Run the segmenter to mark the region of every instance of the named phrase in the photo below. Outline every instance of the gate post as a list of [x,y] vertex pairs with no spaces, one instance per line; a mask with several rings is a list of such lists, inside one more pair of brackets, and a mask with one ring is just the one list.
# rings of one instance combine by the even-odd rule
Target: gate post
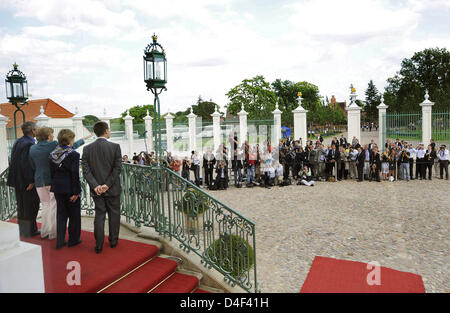
[[386,118],[385,115],[388,107],[384,102],[384,97],[382,94],[381,99],[381,103],[377,107],[379,115],[378,128],[379,133],[378,140],[378,145],[379,149],[383,149],[384,141],[385,139],[384,134],[386,130],[385,128],[385,124],[383,121],[383,117]]
[[189,153],[192,151],[196,151],[196,118],[197,116],[193,113],[192,109],[192,105],[191,107],[191,111],[189,115],[186,117],[188,117],[189,133]]
[[133,142],[134,138],[133,127],[133,117],[129,115],[129,110],[127,110],[127,115],[123,118],[125,122],[125,132],[127,140],[128,146],[128,155],[131,156],[133,155]]
[[75,110],[75,114],[72,118],[73,123],[76,136],[76,138],[83,138],[84,136],[84,132],[83,121],[84,117],[79,114],[78,107],[76,107]]
[[429,100],[429,94],[427,89],[425,96],[425,100],[419,105],[422,107],[422,143],[426,146],[428,145],[432,136],[432,106],[435,104]]
[[351,103],[349,105],[346,109],[348,112],[347,116],[348,122],[347,126],[348,130],[347,138],[348,142],[352,142],[354,135],[361,143],[361,112],[362,108],[357,105],[355,101],[357,96],[355,87],[353,88],[351,93],[350,98]]
[[4,171],[8,166],[8,152],[7,137],[7,133],[6,126],[8,122],[8,118],[0,113],[0,173]]
[[248,113],[244,110],[243,106],[241,104],[241,110],[238,114],[239,118],[239,122],[240,136],[239,140],[240,144],[243,144],[247,139],[247,117]]
[[302,106],[302,100],[303,100],[301,91],[298,94],[298,98],[297,98],[299,106],[293,111],[294,115],[294,140],[298,140],[300,137],[302,140],[302,146],[305,146],[307,141],[308,141],[307,134],[307,114],[308,110],[305,110]]
[[37,127],[41,127],[48,126],[49,124],[50,117],[44,114],[44,110],[43,106],[40,106],[40,115],[35,118],[36,122],[37,121],[36,125]]
[[165,120],[166,118],[166,129],[167,147],[167,151],[173,153],[173,121],[174,117],[170,112],[166,115]]
[[277,147],[278,147],[280,139],[281,139],[281,118],[282,112],[283,111],[279,110],[278,102],[277,100],[275,110],[272,112],[274,116],[274,142],[271,144],[273,145]]
[[213,114],[211,114],[213,121],[213,134],[214,150],[212,151],[216,151],[219,147],[221,143],[221,134],[220,119],[221,115],[220,114],[217,110],[217,104],[215,107],[215,110]]
[[106,108],[104,108],[103,114],[104,115],[100,117],[100,120],[105,122],[107,123],[109,128],[111,127],[110,124],[110,120],[112,119],[111,117],[107,115]]

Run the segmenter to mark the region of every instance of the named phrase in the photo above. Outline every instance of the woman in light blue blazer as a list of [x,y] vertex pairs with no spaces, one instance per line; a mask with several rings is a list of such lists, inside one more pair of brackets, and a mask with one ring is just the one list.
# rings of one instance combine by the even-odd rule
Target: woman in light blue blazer
[[[42,205],[42,214],[41,237],[52,239],[56,238],[57,231],[56,226],[56,209],[57,205],[54,195],[50,190],[51,184],[50,161],[49,157],[51,152],[58,146],[58,142],[54,138],[54,130],[49,127],[41,127],[37,129],[36,134],[37,144],[32,146],[30,149],[30,162],[34,172],[35,186]],[[76,149],[83,145],[87,139],[93,135],[91,135],[75,142],[72,148]]]

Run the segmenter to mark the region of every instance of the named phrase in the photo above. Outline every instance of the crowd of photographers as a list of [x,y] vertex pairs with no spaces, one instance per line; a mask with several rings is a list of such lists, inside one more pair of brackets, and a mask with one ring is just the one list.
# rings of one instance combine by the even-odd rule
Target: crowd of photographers
[[[268,188],[276,185],[283,186],[294,184],[310,186],[314,186],[316,181],[328,181],[355,180],[359,182],[365,181],[388,181],[422,179],[433,179],[433,170],[436,177],[448,180],[449,152],[445,145],[437,146],[432,138],[429,145],[420,144],[414,147],[403,140],[387,141],[381,150],[373,140],[368,144],[361,145],[358,139],[354,137],[350,143],[342,134],[340,138],[334,137],[329,145],[325,145],[320,133],[314,143],[311,139],[303,144],[302,139],[283,138],[275,148],[269,141],[259,144],[250,145],[247,141],[242,144],[239,143],[236,133],[231,133],[227,143],[223,144],[214,152],[210,148],[202,155],[197,151],[192,151],[190,156],[182,159],[175,157],[169,152],[165,157],[165,161],[171,169],[200,187],[206,187],[213,190],[220,190],[227,189],[230,183],[239,188],[243,186],[249,187],[260,186]],[[131,161],[124,155],[124,162],[150,166],[156,163],[154,153],[142,153],[133,157]]]

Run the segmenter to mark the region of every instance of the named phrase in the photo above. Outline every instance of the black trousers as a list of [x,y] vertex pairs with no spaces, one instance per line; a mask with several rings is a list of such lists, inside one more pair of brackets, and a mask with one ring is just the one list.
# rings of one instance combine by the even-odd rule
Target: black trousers
[[444,170],[446,174],[446,179],[449,179],[449,173],[448,169],[449,161],[447,160],[441,160],[439,161],[440,165],[440,178],[443,179],[443,174]]
[[[409,161],[410,174],[410,178],[413,179],[413,177],[414,159],[412,158],[410,158]],[[416,163],[416,171],[415,178],[419,177],[418,176],[418,175],[417,171],[418,167]]]
[[416,162],[416,177],[414,178],[418,179],[420,175],[421,180],[422,179],[426,178],[425,175],[424,159],[418,159],[417,157]]
[[68,230],[69,236],[68,243],[69,245],[76,244],[80,240],[81,230],[81,202],[79,197],[74,203],[69,200],[72,195],[66,194],[61,194],[55,193],[55,197],[57,204],[57,247],[60,247],[64,245],[65,238],[67,226],[67,220],[68,222]]
[[357,164],[357,170],[358,176],[358,180],[361,181],[363,180],[364,164]]
[[427,164],[426,162],[426,166],[425,164],[427,171],[428,169],[428,179],[431,180],[432,180],[432,167],[433,169],[434,162],[428,162]]
[[22,236],[29,237],[38,230],[36,222],[37,215],[39,210],[40,200],[35,187],[31,191],[22,190],[15,188],[17,208],[18,213],[17,214],[20,235]]
[[120,222],[120,195],[112,197],[100,196],[95,195],[93,198],[95,205],[94,233],[96,241],[96,247],[100,248],[103,246],[105,233],[104,232],[104,226],[105,222],[106,214],[108,215],[108,219],[109,233],[108,239],[111,244],[116,244],[119,238]]
[[211,186],[213,182],[213,174],[214,170],[212,169],[205,169],[205,184],[209,186]]
[[338,180],[342,180],[344,178],[345,172],[345,162],[343,161],[339,161],[338,164],[338,169],[337,167],[338,171],[337,172]]
[[326,163],[326,176],[327,180],[330,176],[334,176],[333,173],[334,167],[336,163],[334,162],[332,163]]

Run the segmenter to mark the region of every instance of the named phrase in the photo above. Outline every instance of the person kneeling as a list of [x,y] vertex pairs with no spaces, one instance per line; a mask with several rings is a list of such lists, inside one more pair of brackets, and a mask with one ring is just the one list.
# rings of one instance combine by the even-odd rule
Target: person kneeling
[[80,168],[80,154],[72,148],[74,142],[75,134],[70,129],[62,129],[58,135],[58,142],[59,146],[50,154],[51,184],[51,191],[55,196],[57,204],[57,237],[56,248],[60,249],[66,244],[65,239],[67,220],[69,220],[69,228],[68,226],[69,235],[68,246],[70,247],[81,243],[80,237],[81,233],[81,205],[80,201],[81,187],[79,174]]
[[300,185],[313,186],[314,186],[314,180],[312,179],[311,170],[307,167],[309,166],[304,166],[303,168],[303,172],[300,178]]

